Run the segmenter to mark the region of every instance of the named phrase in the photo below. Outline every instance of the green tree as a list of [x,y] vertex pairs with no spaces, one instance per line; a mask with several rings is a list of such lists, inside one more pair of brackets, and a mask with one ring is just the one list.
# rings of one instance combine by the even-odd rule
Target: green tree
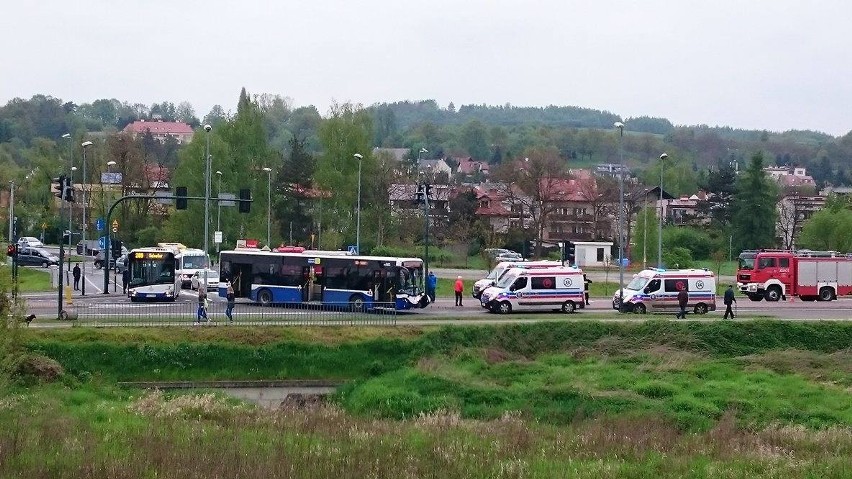
[[488,140],[488,134],[483,124],[477,120],[473,120],[464,125],[462,129],[460,141],[462,146],[468,153],[472,157],[476,160],[483,161],[487,161],[490,157],[490,150]]
[[777,187],[767,176],[764,170],[763,154],[759,152],[752,156],[747,168],[737,180],[733,203],[732,231],[735,243],[740,250],[772,247],[776,242],[775,226],[777,219],[776,205],[777,201]]
[[829,250],[845,252],[852,251],[852,213],[847,200],[836,197],[832,197],[827,203],[824,209],[814,214],[804,223],[798,242],[799,246],[809,249],[820,250]]
[[290,152],[286,155],[275,179],[276,191],[274,214],[281,228],[281,236],[289,241],[292,236],[292,243],[310,244],[310,235],[313,230],[313,224],[311,211],[315,199],[312,188],[312,180],[315,167],[314,157],[306,149],[305,141],[292,136],[289,142]]
[[[374,178],[377,170],[376,162],[370,153],[373,134],[371,116],[360,105],[356,106],[349,103],[332,105],[330,115],[320,126],[319,137],[324,151],[317,164],[315,179],[319,188],[330,193],[330,198],[324,198],[319,213],[322,217],[322,248],[337,249],[349,244],[355,244],[356,234],[356,220],[358,199],[359,161],[354,155],[359,154],[363,157],[360,161],[362,186],[362,221],[366,218],[363,210],[370,207],[371,203],[365,199],[369,193],[363,190],[373,182],[364,179]],[[362,222],[361,228],[362,236],[368,230]]]

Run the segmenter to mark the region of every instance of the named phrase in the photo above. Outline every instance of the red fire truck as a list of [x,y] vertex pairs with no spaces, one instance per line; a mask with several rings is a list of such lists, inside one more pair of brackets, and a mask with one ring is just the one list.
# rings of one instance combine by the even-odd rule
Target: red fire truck
[[777,301],[788,296],[797,296],[806,301],[829,301],[843,295],[852,294],[852,255],[829,251],[810,251],[761,250],[741,252],[738,259],[737,287],[740,292],[746,295],[753,301],[764,299],[768,301]]

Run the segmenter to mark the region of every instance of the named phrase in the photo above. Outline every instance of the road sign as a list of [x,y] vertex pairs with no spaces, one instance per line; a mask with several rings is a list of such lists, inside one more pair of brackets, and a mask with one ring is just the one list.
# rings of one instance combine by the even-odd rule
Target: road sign
[[105,228],[105,220],[102,218],[98,218],[95,223],[97,232],[98,231],[103,231]]
[[167,196],[171,196],[173,194],[169,191],[155,191],[154,193],[155,201],[160,204],[170,205],[174,203],[173,198],[167,198]]
[[236,206],[236,202],[232,200],[236,200],[236,195],[232,193],[219,193],[218,195],[219,203],[218,201],[219,206],[232,207]]
[[102,248],[102,250],[106,248],[106,238],[107,237],[103,236],[98,239],[98,243],[101,250]]
[[114,219],[112,223],[112,227],[114,230],[118,228],[119,226],[119,222],[116,220],[118,219]]
[[357,255],[358,253],[358,249],[356,245],[349,245],[348,248],[348,253],[350,254]]
[[215,231],[214,234],[214,243],[218,244],[222,243],[222,232],[220,231]]

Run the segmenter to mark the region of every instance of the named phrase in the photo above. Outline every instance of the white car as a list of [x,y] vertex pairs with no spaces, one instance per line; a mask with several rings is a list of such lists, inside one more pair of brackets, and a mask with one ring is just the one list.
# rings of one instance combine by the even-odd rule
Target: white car
[[34,237],[20,237],[18,240],[18,244],[20,247],[41,248],[45,245],[41,241]]
[[[218,271],[207,269],[207,278],[208,290],[217,290],[219,285],[219,273]],[[192,276],[190,281],[192,290],[197,290],[201,287],[203,287],[205,270],[202,269],[195,272]]]

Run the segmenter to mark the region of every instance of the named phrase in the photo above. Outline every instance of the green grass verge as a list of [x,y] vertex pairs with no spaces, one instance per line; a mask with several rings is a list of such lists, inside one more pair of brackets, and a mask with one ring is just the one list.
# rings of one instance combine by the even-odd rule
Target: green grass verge
[[[426,328],[126,328],[17,331],[27,350],[55,358],[67,371],[58,383],[43,385],[24,381],[0,393],[0,477],[180,477],[191,469],[193,477],[400,477],[489,477],[844,477],[852,467],[852,324],[841,322],[673,322],[609,323],[577,321],[521,325]],[[330,406],[258,411],[227,399],[195,393],[159,394],[113,388],[116,380],[197,379],[252,379],[323,378],[348,380]]]
[[[51,278],[49,270],[23,267],[18,267],[18,287],[20,292],[39,292],[50,291],[54,289],[51,284]],[[11,285],[11,266],[4,264],[0,268],[0,274],[5,276],[4,281],[8,281]]]

